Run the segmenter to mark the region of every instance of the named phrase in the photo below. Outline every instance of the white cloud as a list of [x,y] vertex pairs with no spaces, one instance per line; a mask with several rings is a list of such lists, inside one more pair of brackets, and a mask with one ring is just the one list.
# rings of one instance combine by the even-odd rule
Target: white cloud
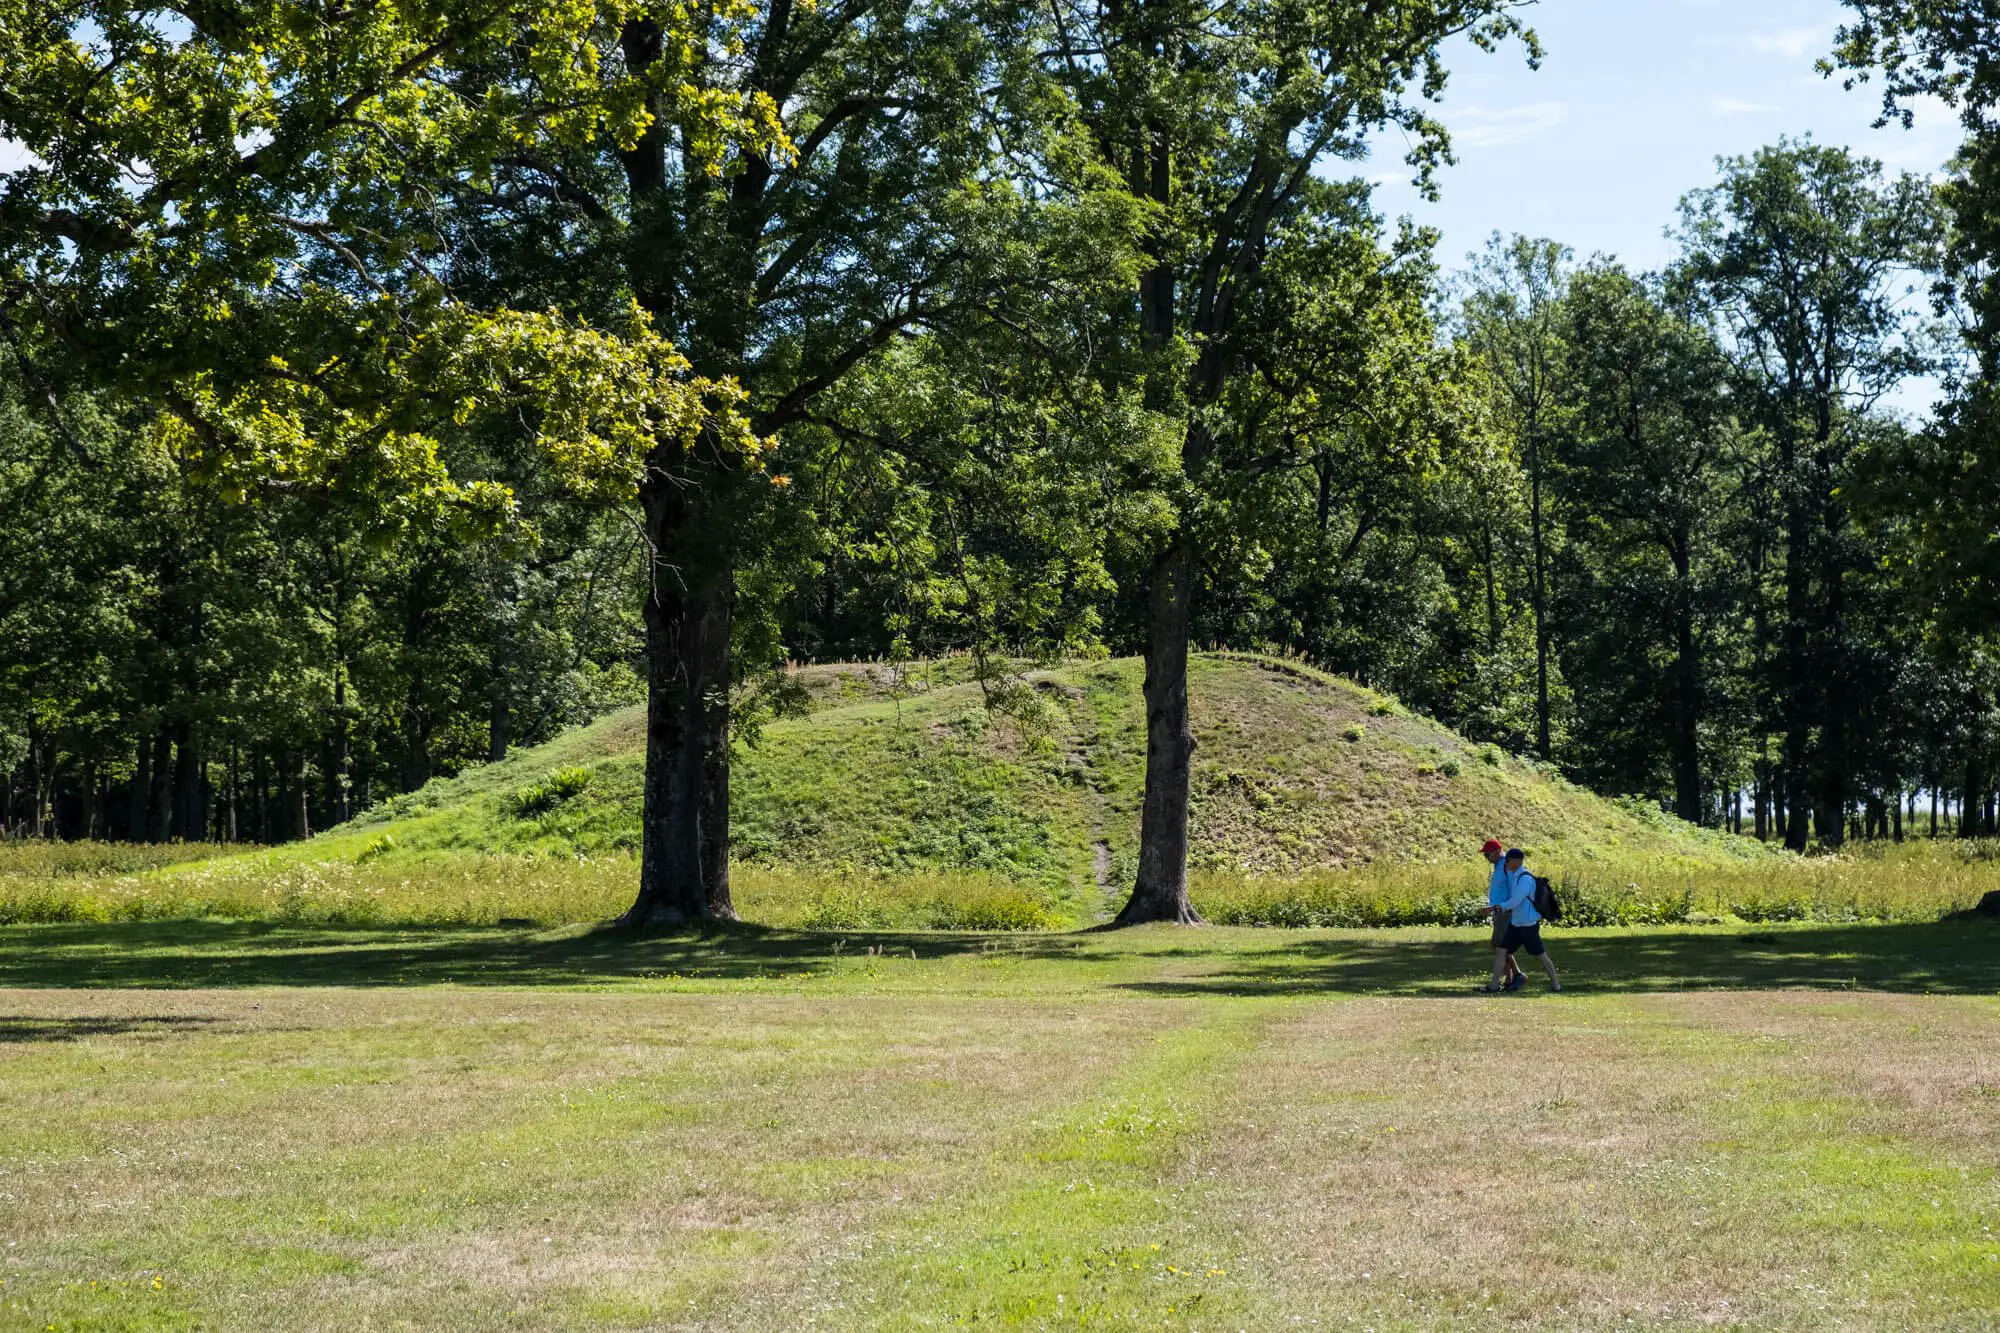
[[1781,114],[1785,108],[1733,97],[1720,96],[1711,99],[1708,104],[1711,115],[1718,117]]
[[1777,55],[1790,60],[1799,60],[1811,55],[1823,54],[1831,44],[1833,29],[1822,26],[1804,26],[1751,35],[1748,39],[1750,49],[1760,54]]
[[1458,147],[1482,148],[1521,142],[1542,136],[1566,120],[1569,110],[1567,102],[1544,101],[1498,110],[1470,107],[1450,117],[1452,138]]

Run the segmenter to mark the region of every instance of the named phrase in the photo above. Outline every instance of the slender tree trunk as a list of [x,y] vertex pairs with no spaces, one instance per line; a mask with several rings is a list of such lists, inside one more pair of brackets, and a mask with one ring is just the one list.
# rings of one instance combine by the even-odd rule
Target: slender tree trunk
[[[1784,724],[1782,759],[1790,808],[1784,844],[1793,851],[1804,851],[1808,841],[1812,791],[1810,747],[1816,700],[1813,666],[1809,658],[1811,542],[1812,520],[1802,495],[1803,485],[1797,474],[1797,456],[1788,425],[1781,462],[1786,513],[1785,614],[1781,678],[1779,684]],[[1821,838],[1827,837],[1822,810]]]
[[1147,746],[1138,873],[1133,893],[1113,924],[1121,926],[1157,921],[1197,924],[1200,920],[1188,894],[1189,800],[1192,756],[1196,743],[1191,729],[1187,685],[1193,559],[1192,542],[1183,534],[1154,560],[1151,572],[1151,623],[1143,691],[1146,710]]
[[511,711],[507,690],[503,676],[495,681],[490,703],[487,750],[488,762],[499,762],[505,758],[509,747]]
[[172,742],[168,730],[164,727],[154,736],[147,820],[148,840],[156,843],[167,841],[171,834],[173,786],[172,757]]
[[310,839],[313,835],[310,816],[309,797],[311,785],[310,764],[306,752],[302,751],[299,756],[292,791],[293,804],[291,818],[296,837],[301,840]]
[[[1848,717],[1844,613],[1844,582],[1841,570],[1833,565],[1834,556],[1829,554],[1826,575],[1826,600],[1823,633],[1826,648],[1819,655],[1820,739],[1818,761],[1821,809],[1836,816],[1824,822],[1821,843],[1836,848],[1841,845],[1839,813],[1852,797],[1847,741]],[[1830,515],[1826,525],[1832,529],[1836,521]],[[1827,544],[1830,552],[1836,548],[1830,536]]]
[[206,825],[203,808],[202,775],[198,728],[192,721],[182,720],[175,727],[175,756],[171,824],[171,836],[186,842],[205,841]]
[[1550,652],[1550,635],[1546,605],[1546,564],[1542,509],[1542,477],[1538,431],[1531,425],[1529,453],[1531,485],[1531,536],[1533,548],[1533,609],[1535,624],[1536,664],[1537,752],[1544,762],[1552,758],[1548,668]]
[[1691,557],[1685,538],[1672,553],[1677,575],[1676,636],[1676,681],[1674,759],[1676,812],[1682,819],[1695,823],[1703,822],[1704,807],[1701,798],[1699,739],[1700,685],[1691,588]]
[[263,846],[273,843],[270,813],[269,778],[266,748],[260,745],[253,750],[253,772],[252,777],[254,830],[256,841]]
[[432,723],[428,713],[419,706],[417,699],[418,685],[413,681],[403,720],[404,748],[401,764],[402,785],[405,791],[414,791],[425,785],[432,777],[432,763],[429,751]]
[[345,823],[352,815],[350,796],[352,777],[351,744],[351,725],[347,707],[347,667],[344,661],[336,662],[334,689],[334,729],[329,794],[335,823]]
[[135,764],[134,775],[129,786],[129,798],[125,816],[124,835],[128,841],[136,843],[145,841],[148,829],[147,818],[150,802],[151,778],[151,747],[149,738],[142,737],[135,743]]
[[1753,798],[1753,815],[1756,838],[1761,842],[1767,841],[1770,835],[1770,814],[1771,786],[1768,735],[1759,735],[1760,754],[1755,767]]
[[1928,837],[1933,840],[1938,836],[1939,818],[1939,796],[1936,783],[1931,783],[1929,806],[1929,826]]
[[1968,761],[1965,772],[1958,830],[1958,837],[1968,839],[1978,837],[1981,832],[1978,815],[1980,794],[1984,787],[1984,773],[1976,761]]

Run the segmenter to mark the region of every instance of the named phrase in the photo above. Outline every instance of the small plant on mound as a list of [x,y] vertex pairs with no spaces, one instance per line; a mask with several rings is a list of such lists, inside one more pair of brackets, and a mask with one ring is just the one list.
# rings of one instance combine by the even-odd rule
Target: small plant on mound
[[526,818],[545,813],[583,793],[593,783],[594,771],[586,767],[570,767],[553,771],[540,780],[517,788],[506,800],[507,809],[518,818]]

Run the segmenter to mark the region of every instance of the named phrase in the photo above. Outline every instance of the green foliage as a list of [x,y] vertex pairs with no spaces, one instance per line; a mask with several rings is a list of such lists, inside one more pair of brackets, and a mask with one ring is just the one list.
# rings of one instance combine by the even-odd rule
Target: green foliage
[[549,812],[564,803],[582,795],[591,785],[595,777],[594,771],[586,767],[569,767],[552,771],[539,781],[516,788],[506,799],[506,808],[517,818],[528,818]]

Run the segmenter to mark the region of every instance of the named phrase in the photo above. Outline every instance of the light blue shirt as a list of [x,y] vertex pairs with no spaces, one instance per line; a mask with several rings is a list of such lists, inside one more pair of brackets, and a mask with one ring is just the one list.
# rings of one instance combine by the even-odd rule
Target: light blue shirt
[[1489,883],[1489,904],[1497,909],[1504,907],[1509,896],[1504,864],[1494,864]]
[[1535,877],[1524,867],[1507,877],[1503,867],[1496,874],[1496,881],[1505,883],[1505,896],[1499,905],[1508,912],[1511,924],[1524,927],[1539,924],[1541,918],[1534,905]]

